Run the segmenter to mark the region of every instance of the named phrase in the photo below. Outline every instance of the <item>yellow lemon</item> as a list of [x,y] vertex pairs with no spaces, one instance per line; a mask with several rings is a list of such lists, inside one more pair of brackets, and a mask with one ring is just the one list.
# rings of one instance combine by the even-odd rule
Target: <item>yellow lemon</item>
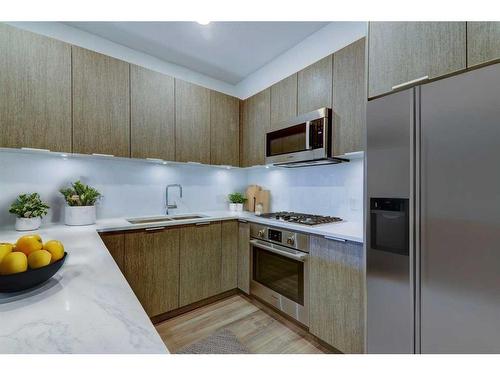
[[43,245],[43,249],[46,250],[51,253],[52,257],[51,259],[51,263],[53,263],[60,259],[64,256],[64,248],[63,244],[59,241],[55,240],[51,240],[47,242]]
[[40,236],[36,234],[34,235],[26,235],[21,237],[17,240],[16,247],[16,251],[18,251],[22,252],[27,256],[32,252],[37,250],[41,250],[43,245],[42,246],[42,241]]
[[23,272],[27,270],[27,258],[25,254],[21,252],[11,252],[6,255],[0,265],[0,275],[6,275],[13,274]]
[[0,263],[1,263],[3,259],[8,253],[12,252],[14,246],[12,244],[8,243],[0,243]]
[[31,269],[35,269],[43,267],[49,265],[51,261],[51,257],[52,257],[51,253],[46,250],[39,250],[32,252],[28,257],[28,264]]

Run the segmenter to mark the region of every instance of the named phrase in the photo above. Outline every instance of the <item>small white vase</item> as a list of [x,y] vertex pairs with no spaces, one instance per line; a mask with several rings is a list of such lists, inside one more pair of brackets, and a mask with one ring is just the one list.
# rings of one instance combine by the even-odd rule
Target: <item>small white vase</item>
[[96,221],[96,210],[95,206],[65,206],[65,224],[70,226],[93,225]]
[[238,212],[242,212],[243,210],[243,203],[237,203],[236,206],[236,211]]
[[21,218],[17,217],[16,219],[15,228],[18,231],[28,231],[35,230],[39,228],[41,224],[41,217],[27,218]]
[[229,203],[229,210],[232,211],[237,211],[237,204],[235,203]]

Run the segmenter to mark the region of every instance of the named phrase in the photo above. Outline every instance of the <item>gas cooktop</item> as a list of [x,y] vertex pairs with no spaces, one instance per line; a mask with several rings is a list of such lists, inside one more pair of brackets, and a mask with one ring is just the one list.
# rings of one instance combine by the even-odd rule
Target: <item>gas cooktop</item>
[[315,225],[340,222],[343,220],[338,217],[327,216],[315,215],[301,213],[291,212],[284,212],[277,212],[273,213],[261,214],[261,217],[279,220],[294,223],[308,225]]

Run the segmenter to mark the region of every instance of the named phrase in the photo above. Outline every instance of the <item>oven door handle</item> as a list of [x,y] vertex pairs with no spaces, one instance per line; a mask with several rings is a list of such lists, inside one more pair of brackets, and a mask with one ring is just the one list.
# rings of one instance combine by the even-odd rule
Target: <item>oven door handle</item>
[[303,262],[307,260],[308,254],[297,251],[291,251],[285,247],[277,245],[269,245],[258,240],[253,239],[250,240],[250,244],[257,247],[270,252],[292,259],[298,261]]

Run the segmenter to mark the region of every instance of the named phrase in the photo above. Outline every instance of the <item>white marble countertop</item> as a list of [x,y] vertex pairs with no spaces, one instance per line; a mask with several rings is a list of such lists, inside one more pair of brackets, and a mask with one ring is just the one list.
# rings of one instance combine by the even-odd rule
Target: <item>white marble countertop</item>
[[[0,353],[169,353],[147,315],[100,238],[98,232],[137,229],[155,226],[169,226],[190,224],[198,222],[239,219],[318,235],[335,237],[357,242],[363,242],[363,230],[361,224],[345,222],[320,225],[312,227],[262,218],[246,212],[238,213],[227,211],[196,212],[205,217],[196,219],[165,222],[143,225],[131,224],[124,218],[104,219],[91,226],[73,227],[57,224],[45,226],[35,232],[40,234],[44,240],[55,239],[62,241],[69,255],[64,265],[53,278],[43,285],[26,292],[14,293],[0,293]],[[0,231],[0,242],[13,242],[24,233],[6,229]]]
[[[115,231],[137,229],[151,227],[164,227],[189,224],[206,221],[218,221],[239,219],[271,226],[283,228],[305,233],[333,237],[355,242],[363,243],[363,227],[362,223],[350,222],[346,221],[342,222],[310,226],[263,218],[248,212],[216,211],[200,211],[195,213],[205,217],[195,219],[176,221],[159,222],[152,224],[131,224],[124,218],[103,219],[98,221],[96,228],[99,232]],[[180,215],[189,215],[187,214],[177,214]]]
[[[35,231],[41,235],[43,240],[56,239],[62,241],[68,254],[66,262],[56,275],[43,285],[28,292],[12,293],[0,293],[0,353],[150,353],[169,353],[147,315],[97,233],[96,226],[80,227],[70,227],[62,225],[54,225]],[[0,242],[13,242],[23,233],[12,230],[1,230],[0,235]]]

